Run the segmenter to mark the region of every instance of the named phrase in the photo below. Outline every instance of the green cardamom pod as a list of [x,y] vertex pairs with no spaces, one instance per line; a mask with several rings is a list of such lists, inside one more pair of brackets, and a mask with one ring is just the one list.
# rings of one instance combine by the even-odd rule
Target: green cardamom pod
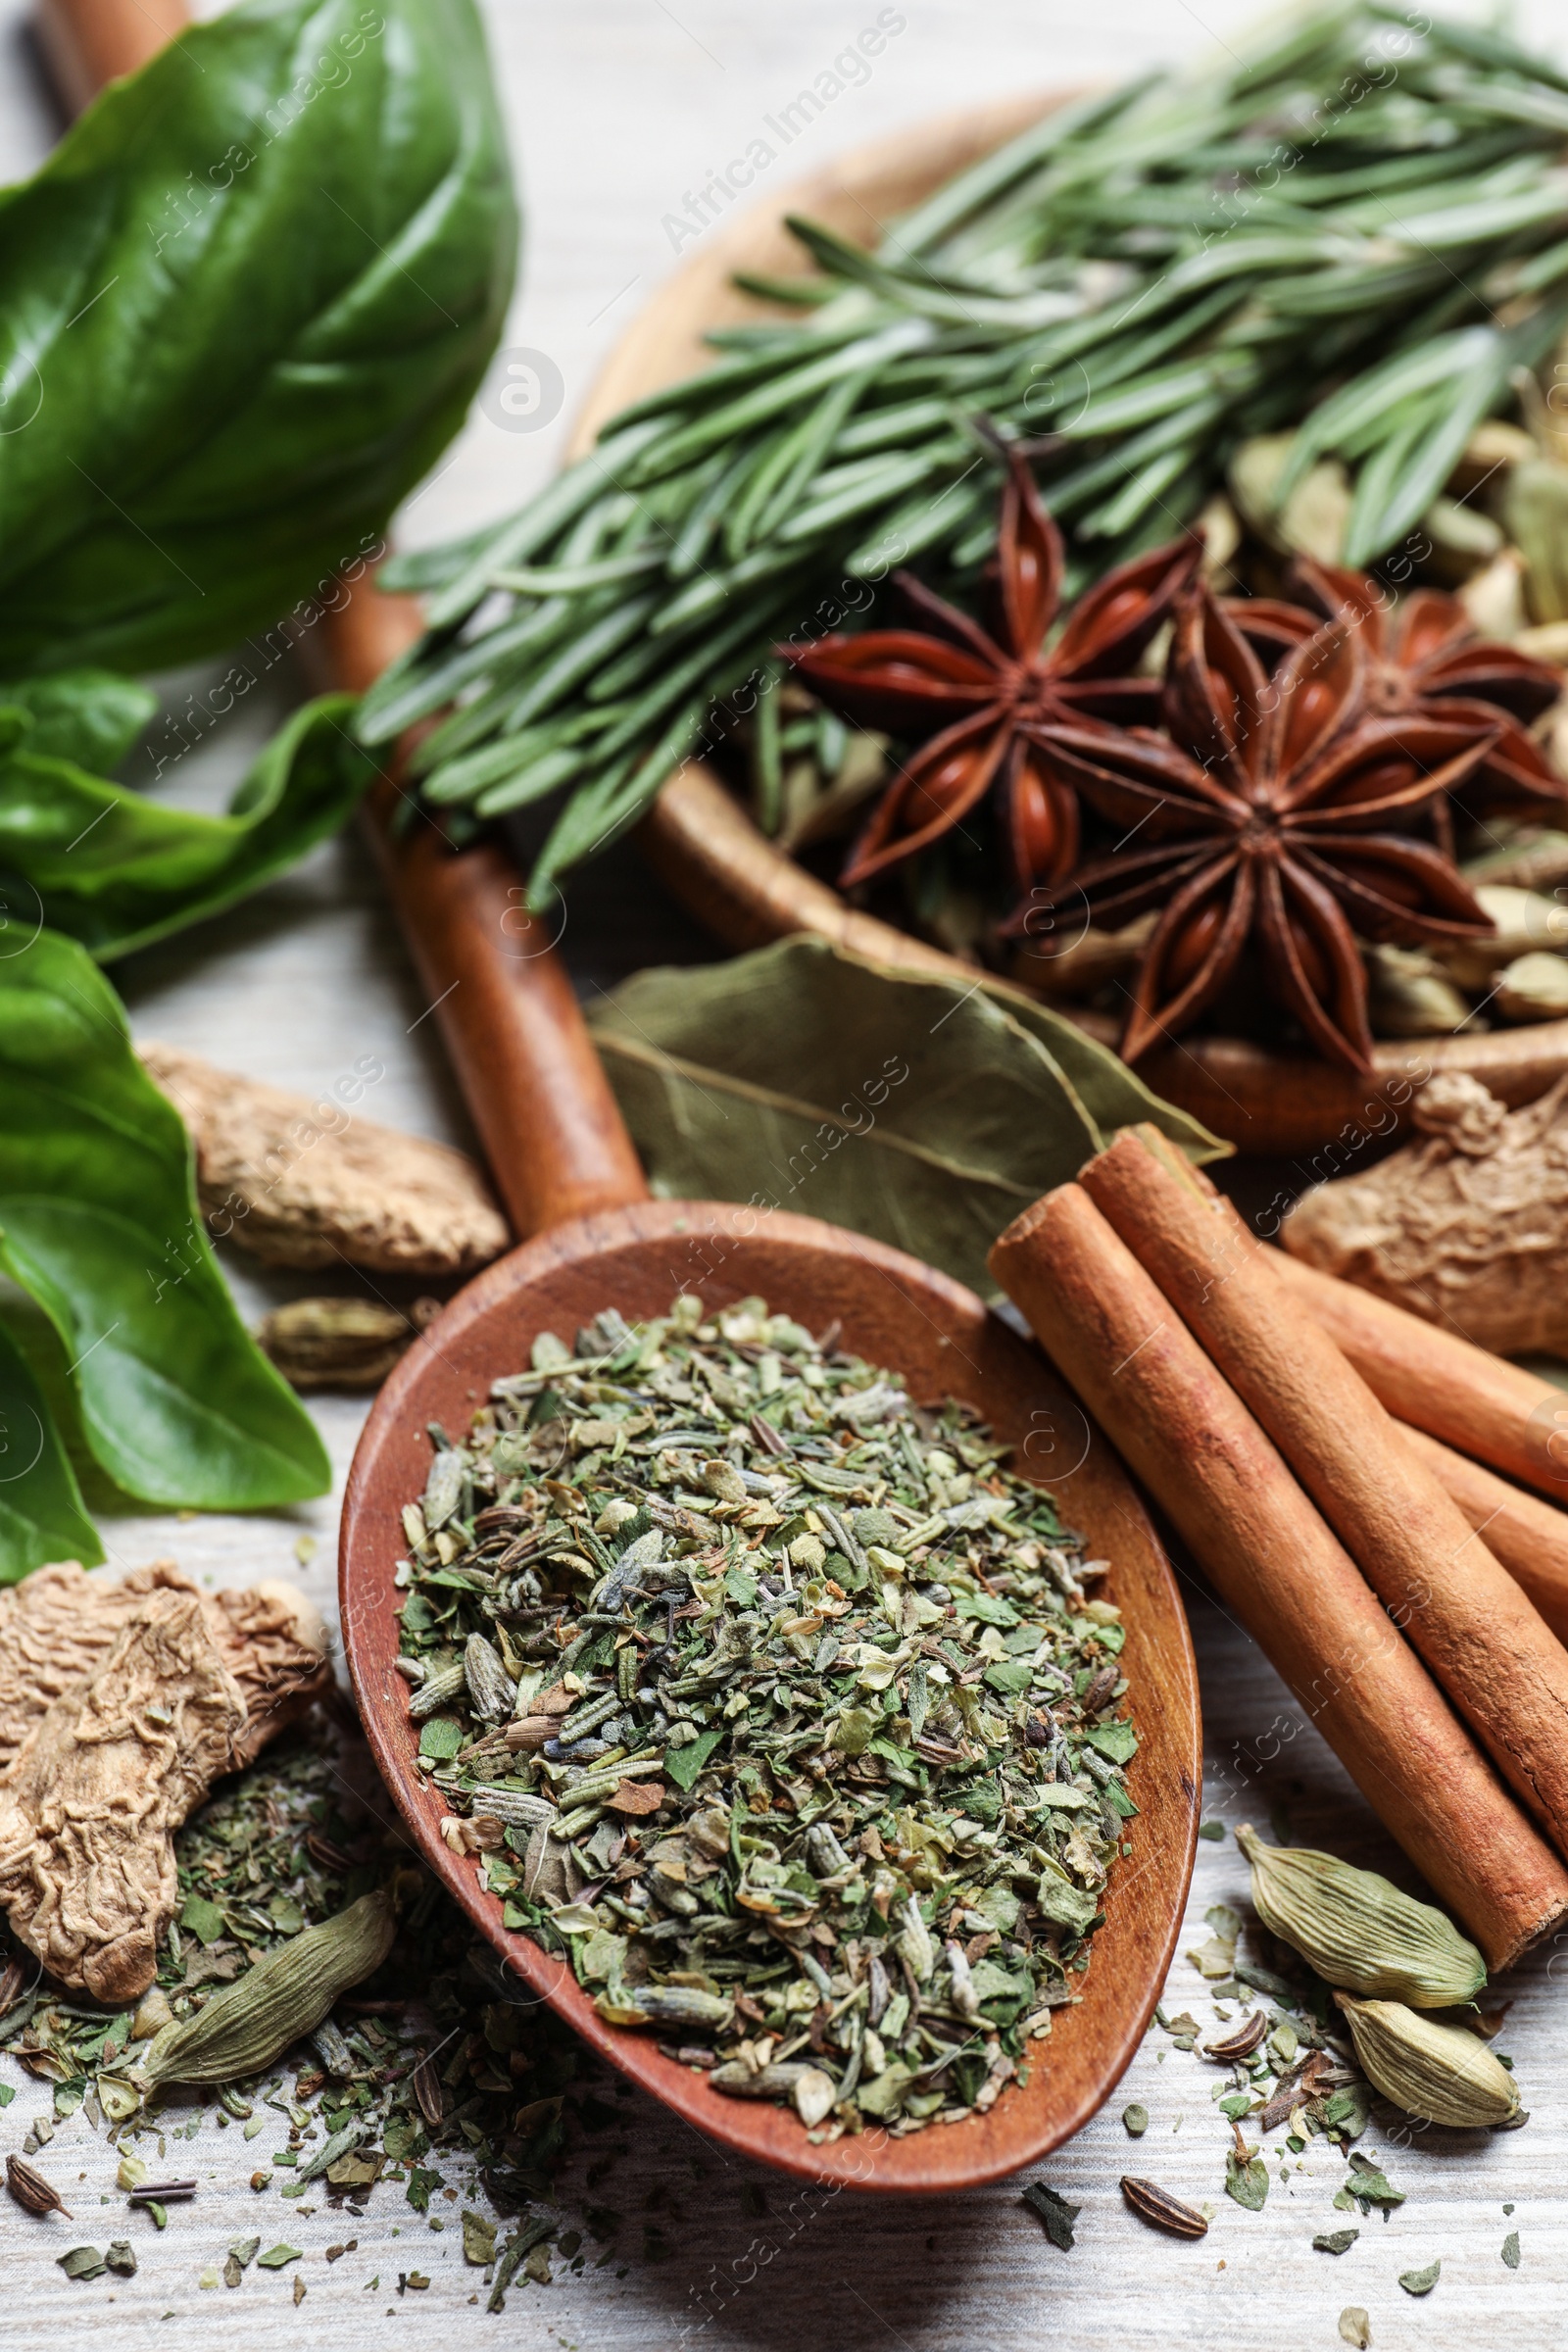
[[165,2026],[153,2039],[135,2072],[149,2086],[164,2082],[221,2082],[253,2076],[273,2063],[289,2046],[318,2025],[341,1994],[372,1974],[392,1947],[397,1916],[391,1894],[384,1889],[364,1896],[324,1924],[301,1933],[257,1961],[246,1974],[220,1989],[195,2017]]
[[1342,1992],[1335,1998],[1348,2019],[1358,2062],[1374,2086],[1402,2109],[1426,2121],[1454,2128],[1491,2128],[1512,2121],[1519,2109],[1519,2096],[1510,2074],[1478,2036],[1466,2029],[1444,2025],[1396,2001],[1356,1999]]
[[621,2026],[650,2024],[698,2029],[728,2026],[734,2014],[731,2000],[694,1987],[647,1984],[634,1986],[616,1984],[596,1999],[595,2008],[602,2017]]
[[1252,1900],[1264,1927],[1298,1951],[1328,1984],[1364,1995],[1391,1997],[1424,2010],[1471,2000],[1487,1981],[1484,1958],[1440,1910],[1407,1896],[1380,1875],[1360,1870],[1321,1851],[1266,1845],[1249,1825],[1239,1827],[1236,1841],[1250,1865]]

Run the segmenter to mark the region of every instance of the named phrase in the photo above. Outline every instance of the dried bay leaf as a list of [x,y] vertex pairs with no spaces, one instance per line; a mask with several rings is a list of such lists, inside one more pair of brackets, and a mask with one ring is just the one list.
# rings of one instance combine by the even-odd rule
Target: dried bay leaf
[[640,972],[589,1014],[596,1041],[657,1196],[753,1201],[823,1218],[897,1246],[989,1294],[985,1255],[1000,1230],[1043,1193],[1069,1178],[1121,1126],[1148,1117],[1199,1162],[1227,1149],[1182,1113],[1158,1102],[1118,1058],[1063,1019],[1001,984],[893,971],[803,935],[721,965]]

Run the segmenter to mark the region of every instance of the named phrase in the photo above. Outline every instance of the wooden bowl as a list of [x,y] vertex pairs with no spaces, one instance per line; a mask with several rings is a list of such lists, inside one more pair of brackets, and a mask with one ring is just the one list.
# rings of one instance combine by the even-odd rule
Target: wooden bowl
[[[522,1246],[472,1282],[406,1357],[378,1396],[354,1461],[342,1517],[340,1584],[344,1636],[362,1720],[379,1768],[425,1858],[517,1977],[519,1991],[547,1999],[606,2058],[713,2139],[807,2179],[890,2192],[949,2191],[993,2180],[1042,2157],[1077,2132],[1112,2091],[1144,2034],[1176,1943],[1192,1869],[1200,1783],[1200,1730],[1195,1660],[1176,1586],[1147,1515],[1118,1459],[1031,1347],[960,1286],[899,1252],[813,1220],[721,1205],[648,1202],[574,1221]],[[716,1308],[754,1293],[815,1329],[842,1317],[845,1347],[905,1372],[917,1398],[962,1397],[1019,1448],[1019,1468],[1056,1493],[1065,1518],[1112,1567],[1104,1589],[1123,1608],[1127,1634],[1123,1657],[1141,1743],[1127,1775],[1138,1811],[1131,1857],[1113,1870],[1081,2006],[1056,2012],[1051,2036],[1029,2046],[1027,2086],[1009,2086],[986,2115],[894,2139],[880,2129],[814,2146],[791,2111],[716,2094],[701,2074],[661,2056],[652,2035],[607,2027],[563,1962],[502,1925],[501,1901],[478,1888],[474,1861],[456,1857],[438,1835],[444,1800],[416,1768],[417,1733],[399,1673],[395,1563],[404,1547],[399,1509],[421,1493],[429,1461],[426,1422],[463,1431],[497,1377],[527,1363],[532,1339],[546,1328],[567,1338],[612,1300],[631,1318],[661,1313],[684,1282]]]
[[[865,244],[943,182],[1076,93],[1060,90],[967,110],[869,145],[736,216],[710,236],[657,294],[613,353],[579,419],[568,454],[583,455],[607,419],[630,402],[710,363],[703,337],[712,327],[779,314],[734,289],[736,270],[791,275],[802,268],[803,253],[783,223],[786,214],[806,214]],[[1193,1034],[1143,1059],[1138,1070],[1155,1091],[1253,1156],[1311,1152],[1332,1139],[1387,1134],[1401,1121],[1414,1089],[1439,1070],[1472,1073],[1510,1107],[1538,1099],[1568,1067],[1568,1019],[1531,1027],[1379,1044],[1368,1079],[1300,1053],[1274,1051],[1238,1039]],[[871,958],[901,968],[973,974],[954,957],[857,908],[768,841],[710,766],[692,760],[663,789],[639,833],[644,852],[667,887],[707,927],[733,949],[751,949],[802,930],[818,933]],[[1113,1046],[1117,1025],[1105,1016],[1069,1012],[1088,1031]]]

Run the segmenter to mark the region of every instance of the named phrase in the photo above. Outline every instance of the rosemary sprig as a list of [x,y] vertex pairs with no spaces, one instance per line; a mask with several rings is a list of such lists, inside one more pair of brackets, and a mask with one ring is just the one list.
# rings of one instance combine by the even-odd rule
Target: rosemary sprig
[[570,796],[533,872],[533,902],[635,819],[714,724],[713,702],[765,668],[773,640],[837,624],[893,566],[920,559],[962,586],[993,551],[998,443],[1036,440],[1043,490],[1068,534],[1076,587],[1192,521],[1244,438],[1304,422],[1289,482],[1331,450],[1357,469],[1347,562],[1365,565],[1395,546],[1432,505],[1476,421],[1512,404],[1517,370],[1541,366],[1568,320],[1568,76],[1491,30],[1407,17],[1376,0],[1319,10],[1221,74],[1151,76],[1057,112],[946,185],[868,253],[816,224],[791,223],[819,273],[791,290],[800,318],[714,333],[715,364],[612,418],[597,447],[522,511],[476,537],[407,561],[388,580],[428,594],[428,633],[368,696],[360,725],[370,743],[446,710],[416,760],[430,801],[484,819],[564,789]]

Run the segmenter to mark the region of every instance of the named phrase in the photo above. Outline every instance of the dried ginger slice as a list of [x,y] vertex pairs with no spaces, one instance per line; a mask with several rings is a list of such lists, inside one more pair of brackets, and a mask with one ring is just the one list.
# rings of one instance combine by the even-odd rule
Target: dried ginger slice
[[158,1947],[177,1900],[172,1836],[218,1777],[250,1759],[329,1679],[319,1623],[293,1588],[276,1586],[204,1598],[171,1563],[162,1562],[111,1584],[68,1563],[42,1568],[0,1599],[0,1901],[17,1935],[61,1982],[110,2003],[136,1999],[153,1982]]
[[321,1619],[297,1589],[285,1582],[268,1580],[251,1589],[222,1591],[203,1601],[209,1630],[222,1658],[239,1685],[246,1708],[246,1719],[233,1740],[230,1769],[250,1763],[268,1742],[328,1689],[332,1679]]
[[103,2000],[122,2003],[139,1995],[154,1980],[158,1942],[173,1912],[177,1888],[171,1835],[226,1766],[245,1718],[245,1698],[211,1638],[199,1595],[166,1588],[147,1594],[141,1607],[122,1624],[103,1661],[45,1709],[0,1785],[0,1897],[15,1932],[55,1977]]
[[113,1583],[89,1575],[74,1561],[41,1566],[19,1585],[0,1592],[0,1773],[11,1766],[27,1735],[50,1704],[96,1670],[122,1629],[155,1590],[170,1586],[185,1591],[193,1589],[170,1562],[157,1562]]
[[352,1115],[335,1100],[317,1102],[216,1067],[182,1050],[142,1040],[136,1051],[149,1075],[181,1113],[195,1146],[199,1195],[214,1229],[269,1264],[334,1269],[344,1260],[373,1270],[439,1277],[472,1273],[509,1247],[510,1231],[482,1170],[459,1151]]
[[1411,1105],[1418,1138],[1362,1173],[1324,1182],[1305,1193],[1284,1226],[1283,1239],[1293,1254],[1500,1354],[1561,1353],[1568,1349],[1568,1077],[1526,1107],[1511,1110],[1467,1073],[1440,1071],[1428,1081]]

